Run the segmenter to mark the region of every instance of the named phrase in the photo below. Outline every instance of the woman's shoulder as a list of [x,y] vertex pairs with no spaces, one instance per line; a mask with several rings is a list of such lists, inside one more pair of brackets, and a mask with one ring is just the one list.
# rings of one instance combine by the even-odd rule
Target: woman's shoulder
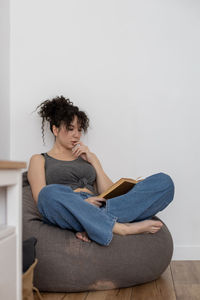
[[40,175],[43,169],[44,171],[45,161],[44,157],[40,154],[35,154],[33,155],[32,155],[29,162],[28,171],[28,181],[30,178],[30,176],[37,174],[36,177],[39,176],[38,173],[38,171]]
[[45,153],[40,153],[42,154],[33,154],[30,159],[30,162],[44,162],[45,159],[43,154]]

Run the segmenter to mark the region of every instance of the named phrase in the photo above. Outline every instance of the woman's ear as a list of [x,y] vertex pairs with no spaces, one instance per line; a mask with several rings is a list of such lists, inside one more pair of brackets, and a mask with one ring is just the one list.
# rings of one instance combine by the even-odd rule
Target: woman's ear
[[53,133],[55,137],[57,136],[59,129],[59,128],[54,125],[53,124],[52,129]]

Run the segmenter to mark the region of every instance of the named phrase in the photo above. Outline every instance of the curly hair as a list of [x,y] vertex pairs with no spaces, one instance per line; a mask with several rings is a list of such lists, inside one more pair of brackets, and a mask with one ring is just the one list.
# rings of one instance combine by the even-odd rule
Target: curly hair
[[76,115],[77,116],[79,124],[80,124],[81,128],[86,133],[89,126],[89,119],[86,114],[85,112],[79,110],[79,108],[72,103],[69,99],[67,99],[63,96],[58,96],[50,100],[46,100],[41,103],[41,104],[37,106],[36,110],[40,109],[39,110],[38,113],[42,119],[42,133],[43,143],[44,141],[44,125],[45,121],[50,123],[50,129],[53,134],[52,126],[54,125],[59,128],[63,123],[66,127],[67,130]]

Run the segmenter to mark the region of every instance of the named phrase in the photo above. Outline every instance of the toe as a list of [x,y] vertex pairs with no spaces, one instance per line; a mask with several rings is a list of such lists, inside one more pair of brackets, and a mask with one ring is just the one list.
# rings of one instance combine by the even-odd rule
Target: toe
[[79,231],[77,234],[76,232],[76,237],[79,239],[83,240],[83,237],[81,233]]

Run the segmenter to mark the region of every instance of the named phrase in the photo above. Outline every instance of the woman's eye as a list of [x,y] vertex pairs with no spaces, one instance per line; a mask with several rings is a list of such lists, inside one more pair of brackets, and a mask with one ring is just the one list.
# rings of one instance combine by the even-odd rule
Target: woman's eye
[[[75,129],[73,127],[69,127],[68,129],[69,131],[73,131]],[[82,128],[79,128],[78,131],[81,132],[82,132]]]

